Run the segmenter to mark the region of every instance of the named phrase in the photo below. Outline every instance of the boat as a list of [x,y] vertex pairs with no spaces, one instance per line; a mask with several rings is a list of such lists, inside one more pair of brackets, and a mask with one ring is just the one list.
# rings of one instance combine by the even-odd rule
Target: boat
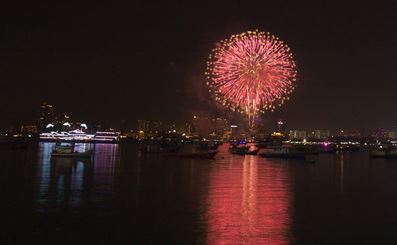
[[73,152],[69,153],[61,152],[54,152],[54,150],[51,154],[51,157],[67,157],[82,158],[91,157],[93,153],[92,149],[87,151],[83,152]]
[[46,133],[42,133],[38,136],[41,141],[56,142],[62,141],[65,142],[91,142],[94,136],[93,134],[88,134],[83,131],[79,129],[76,129],[71,131],[65,132],[67,131],[63,131],[57,132],[59,131],[54,131]]
[[258,154],[262,157],[267,158],[279,158],[298,159],[306,159],[306,155],[312,154],[303,148],[300,148],[289,145],[286,146],[281,146],[269,148],[267,148],[263,150]]
[[120,141],[121,133],[116,131],[97,131],[92,139],[92,141],[100,143],[117,143]]
[[358,151],[360,150],[360,146],[357,144],[337,144],[336,146],[336,150],[341,151]]
[[198,146],[197,144],[197,149],[200,150],[217,150],[219,146],[220,145],[216,142],[214,141],[210,142],[212,141],[201,141],[203,142],[199,142]]
[[385,146],[386,145],[382,145],[377,148],[372,150],[371,153],[371,157],[376,158],[397,158],[397,148],[393,147],[389,145]]
[[248,153],[250,147],[248,146],[241,146],[234,144],[232,144],[229,148],[229,150],[232,154],[243,155],[247,154],[247,151]]
[[178,152],[172,153],[174,152],[168,152],[162,153],[162,156],[168,157],[185,158],[191,158],[208,159],[212,159],[218,152],[218,150],[209,150],[211,151],[201,152]]
[[65,154],[69,153],[73,153],[74,151],[75,144],[73,143],[63,143],[57,142],[55,146],[54,145],[53,153],[65,153]]
[[246,153],[246,155],[257,155],[260,149],[258,148],[257,148],[253,150],[248,150]]
[[54,147],[53,151],[51,152],[51,156],[54,157],[91,157],[91,156],[93,152],[90,150],[83,152],[81,152],[75,151],[75,144],[73,143],[60,143],[58,142]]

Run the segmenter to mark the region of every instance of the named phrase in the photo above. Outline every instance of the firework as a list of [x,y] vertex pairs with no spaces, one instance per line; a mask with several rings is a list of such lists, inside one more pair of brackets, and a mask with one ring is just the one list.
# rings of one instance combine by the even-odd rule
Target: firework
[[273,111],[276,107],[284,104],[284,101],[289,99],[289,95],[294,89],[297,73],[296,66],[289,48],[285,43],[269,33],[254,31],[249,31],[237,35],[233,35],[229,38],[220,42],[210,55],[207,64],[207,69],[205,73],[210,92],[212,92],[218,102],[234,111],[247,114],[250,123],[250,127],[253,127],[255,116],[259,113],[263,113],[268,110]]

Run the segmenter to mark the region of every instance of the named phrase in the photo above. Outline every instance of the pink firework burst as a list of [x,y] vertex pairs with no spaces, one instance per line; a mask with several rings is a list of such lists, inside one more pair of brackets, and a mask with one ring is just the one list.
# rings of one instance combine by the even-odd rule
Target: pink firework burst
[[252,128],[256,114],[268,110],[273,111],[277,106],[281,106],[285,100],[289,99],[288,95],[294,90],[297,72],[295,63],[290,49],[285,43],[269,33],[254,31],[249,31],[237,35],[233,35],[228,39],[221,41],[221,45],[215,48],[208,58],[206,75],[208,80],[207,84],[210,88],[210,92],[213,92],[217,101],[235,111],[248,114],[251,129]]

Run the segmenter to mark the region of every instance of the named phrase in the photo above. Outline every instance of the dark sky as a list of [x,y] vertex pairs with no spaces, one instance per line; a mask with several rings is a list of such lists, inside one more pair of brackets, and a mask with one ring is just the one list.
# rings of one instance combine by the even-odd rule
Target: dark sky
[[393,126],[397,117],[396,108],[397,71],[396,67],[397,43],[397,5],[387,2],[375,1],[369,4],[362,1],[325,2],[321,1],[281,1],[275,1],[207,3],[198,1],[194,4],[185,1],[148,4],[131,1],[127,4],[115,1],[72,3],[56,1],[6,4],[2,3],[0,7],[0,116],[0,128],[5,128],[14,123],[34,121],[37,117],[39,104],[45,100],[55,105],[60,112],[70,112],[74,118],[91,122],[97,120],[117,126],[123,121],[134,126],[137,119],[173,121],[181,122],[196,113],[208,112],[215,115],[224,113],[215,107],[204,86],[203,74],[207,57],[214,43],[233,34],[255,29],[271,32],[288,43],[295,55],[299,71],[299,83],[289,102],[272,114],[268,114],[268,121],[283,118],[290,128],[387,128]]

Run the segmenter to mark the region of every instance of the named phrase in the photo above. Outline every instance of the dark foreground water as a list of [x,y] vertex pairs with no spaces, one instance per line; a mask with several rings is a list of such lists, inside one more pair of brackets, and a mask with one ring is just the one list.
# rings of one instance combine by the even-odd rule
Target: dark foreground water
[[92,160],[50,159],[51,143],[42,143],[30,146],[28,150],[0,150],[0,213],[1,217],[0,244],[32,244],[36,242],[45,242],[83,244],[123,242],[127,244],[397,244],[397,160],[370,159],[366,151],[319,156],[317,163],[313,164],[300,161],[270,160],[254,156],[238,156],[229,154],[225,144],[214,160],[169,159],[154,155],[140,155],[137,144],[110,145],[105,144],[85,145],[80,147],[95,148],[96,153]]

